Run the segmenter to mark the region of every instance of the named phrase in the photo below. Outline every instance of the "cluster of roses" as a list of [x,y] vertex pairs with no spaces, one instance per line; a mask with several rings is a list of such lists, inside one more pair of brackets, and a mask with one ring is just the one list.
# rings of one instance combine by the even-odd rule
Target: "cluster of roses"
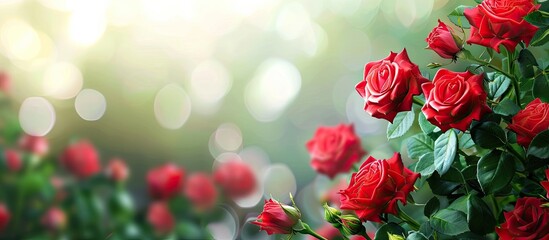
[[[404,166],[399,152],[384,161],[370,156],[352,173],[349,184],[337,185],[340,199],[326,199],[341,210],[325,205],[326,219],[331,225],[316,232],[302,222],[298,206],[289,206],[272,200],[266,201],[264,209],[255,223],[270,234],[283,234],[304,233],[320,239],[346,238],[353,234],[369,239],[361,222],[387,223],[380,239],[398,239],[403,239],[407,234],[410,239],[438,239],[433,230],[453,237],[471,229],[477,237],[494,232],[502,239],[549,239],[549,194],[525,194],[519,179],[509,185],[513,177],[493,191],[480,178],[483,168],[479,162],[495,155],[502,156],[501,150],[516,155],[518,162],[495,159],[493,168],[508,168],[510,162],[511,172],[535,182],[536,188],[549,192],[549,182],[538,178],[542,170],[549,179],[549,135],[549,98],[540,99],[536,94],[518,87],[526,84],[526,78],[545,77],[543,91],[549,91],[546,69],[540,68],[536,76],[526,72],[539,64],[526,48],[532,41],[547,42],[541,38],[549,32],[549,3],[537,4],[531,0],[485,0],[475,7],[458,7],[452,16],[462,16],[454,21],[462,30],[467,20],[471,32],[467,43],[485,46],[491,57],[486,61],[474,57],[464,46],[464,41],[441,20],[426,39],[429,48],[443,58],[450,59],[454,62],[461,58],[477,63],[471,71],[455,72],[445,69],[438,70],[432,81],[423,77],[417,65],[411,62],[405,49],[398,54],[392,52],[387,58],[365,64],[364,79],[355,86],[365,103],[364,110],[374,117],[388,120],[395,131],[400,131],[397,137],[404,135],[414,121],[412,105],[417,103],[426,122],[419,125],[430,143],[436,139],[442,150],[454,151],[450,154],[441,152],[426,143],[432,162],[415,172]],[[361,145],[360,139],[354,132],[353,125],[340,125],[333,127],[320,127],[306,146],[310,154],[312,169],[333,179],[338,173],[348,173],[366,154]],[[447,211],[425,227],[397,207],[399,200],[403,205],[413,201],[408,197],[419,177],[432,177],[439,177],[428,184],[449,184],[450,188],[442,191],[434,185],[430,186],[436,195],[446,195],[449,202],[456,201],[452,194],[465,197],[465,209]],[[474,189],[480,197],[491,196],[495,205],[491,229],[479,229],[469,215],[465,220],[465,230],[458,229],[462,213],[474,215],[477,211],[490,209],[486,203],[471,192],[470,188]],[[444,146],[457,145],[457,139],[448,138],[441,142],[436,138],[445,134],[468,135],[472,145],[463,148],[473,149],[469,155],[461,150]],[[510,81],[498,94],[497,88],[487,83],[489,73],[483,72],[484,67],[490,68]],[[414,232],[394,232],[395,226],[386,227],[390,221],[387,214],[401,220]],[[504,69],[493,64],[493,51],[505,53]],[[503,213],[505,220],[502,224],[498,215],[506,204],[517,200],[514,209]],[[451,216],[457,229],[433,222]],[[458,185],[444,176],[454,168],[460,177]],[[495,200],[493,192],[503,191],[504,185],[516,188],[501,194],[500,202]],[[465,173],[467,167],[474,170],[471,178]],[[535,14],[540,17],[529,21],[524,18]],[[428,219],[436,211],[425,210]],[[509,138],[499,125],[507,126]],[[523,48],[520,54],[515,53],[518,44]],[[522,65],[520,71],[514,67],[515,61]],[[529,57],[530,65],[522,64],[524,59]],[[463,159],[462,163],[454,163],[454,159]],[[492,129],[483,128],[485,121]],[[525,159],[525,151],[533,160]],[[409,152],[411,158],[421,157]],[[437,69],[442,64],[430,64]],[[500,170],[494,169],[491,178]],[[329,235],[327,229],[335,229]],[[435,159],[444,156],[447,160]],[[434,197],[437,207],[440,202]]]

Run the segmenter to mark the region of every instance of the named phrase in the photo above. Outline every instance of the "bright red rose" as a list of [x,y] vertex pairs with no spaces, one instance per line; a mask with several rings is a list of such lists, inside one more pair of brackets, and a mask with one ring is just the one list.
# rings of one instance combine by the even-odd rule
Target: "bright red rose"
[[215,170],[214,175],[214,179],[215,183],[219,185],[223,190],[226,194],[232,198],[238,198],[245,197],[254,192],[256,188],[257,182],[256,177],[252,170],[250,166],[243,162],[238,160],[230,160],[220,164]]
[[116,182],[120,182],[124,181],[128,178],[129,174],[129,172],[128,168],[126,164],[123,160],[116,158],[115,158],[111,160],[107,166],[106,171],[106,175],[111,179]]
[[495,229],[496,232],[500,238],[502,240],[524,239],[549,240],[549,208],[540,206],[545,203],[541,199],[532,197],[524,197],[517,200],[514,210],[510,212],[504,212],[505,222],[500,227]]
[[172,197],[176,195],[181,192],[183,187],[184,171],[180,168],[173,164],[167,164],[148,171],[147,178],[148,186],[150,195],[155,198],[160,199],[164,199]]
[[[327,239],[332,240],[342,240],[344,239],[342,235],[338,229],[334,227],[330,224],[324,224],[319,228],[315,230],[315,232]],[[316,240],[317,238],[310,235],[308,235],[307,239],[310,240]]]
[[349,171],[356,162],[359,162],[366,152],[362,149],[360,139],[354,132],[354,126],[352,125],[339,124],[339,125],[332,127],[320,127],[317,129],[313,138],[306,143],[307,150],[308,150],[311,157],[311,165],[313,169],[332,178],[339,173],[345,173]]
[[71,144],[65,149],[60,159],[62,165],[69,170],[72,174],[81,179],[87,178],[100,172],[101,168],[98,154],[94,146],[89,142],[85,140],[81,140],[81,141]]
[[214,185],[213,181],[210,176],[204,173],[193,173],[187,178],[185,186],[185,195],[193,204],[198,210],[202,211],[211,209],[215,205],[217,198],[217,191]]
[[67,223],[67,218],[63,210],[60,209],[56,207],[52,207],[42,216],[41,220],[41,224],[46,228],[52,231],[56,231],[59,230],[64,229]]
[[293,207],[283,204],[271,199],[265,201],[263,212],[258,216],[256,221],[252,222],[254,224],[259,226],[261,230],[265,230],[269,235],[276,234],[288,234],[293,232],[293,227],[298,221],[302,217],[299,211]]
[[[542,181],[541,182],[542,187],[546,190],[547,194],[548,195],[546,195],[549,200],[549,181]],[[548,169],[545,170],[546,178],[547,179],[549,180],[549,169]]]
[[20,148],[23,150],[33,153],[39,156],[44,156],[42,155],[48,154],[47,153],[49,149],[49,145],[47,139],[44,137],[28,135],[25,134],[20,138],[18,143]]
[[428,48],[432,50],[437,53],[440,57],[448,59],[457,59],[457,53],[461,51],[461,43],[457,43],[456,39],[462,40],[454,35],[453,30],[444,23],[438,19],[439,25],[432,30],[426,40],[428,44]]
[[509,51],[513,52],[518,43],[521,41],[528,45],[536,32],[538,28],[523,19],[528,14],[538,9],[541,6],[534,4],[533,0],[516,0],[512,1],[506,0],[485,0],[475,8],[465,9],[464,14],[471,26],[468,44],[476,44],[492,48],[499,53],[499,47],[502,43]]
[[549,129],[549,103],[544,103],[538,98],[529,103],[524,109],[520,111],[514,116],[513,116],[511,124],[508,125],[508,128],[517,134],[517,143],[525,147],[528,147],[535,136],[541,132]]
[[422,76],[417,65],[411,62],[405,49],[398,54],[391,52],[387,58],[381,60],[368,63],[365,66],[363,81],[356,85],[356,89],[365,102],[365,111],[377,118],[382,118],[392,122],[398,112],[407,111],[411,110],[413,102],[413,96],[421,94],[421,90],[420,85],[428,80]]
[[7,226],[10,220],[11,216],[11,215],[6,206],[2,203],[0,203],[0,231],[3,231]]
[[420,175],[411,171],[403,165],[400,153],[395,153],[390,159],[384,160],[377,160],[370,156],[361,166],[358,172],[352,174],[351,180],[348,188],[340,191],[341,197],[341,209],[354,210],[358,216],[363,221],[367,221],[381,222],[379,215],[382,213],[388,213],[396,215],[398,210],[397,201],[401,201],[405,206],[407,196],[414,188],[414,184],[416,180]]
[[4,153],[5,157],[6,165],[11,172],[17,172],[22,169],[23,164],[20,153],[12,149],[6,149]]
[[483,74],[475,75],[469,72],[454,72],[444,69],[440,69],[434,76],[433,82],[424,83],[422,87],[426,98],[426,102],[422,110],[428,121],[434,125],[439,127],[442,131],[446,131],[451,128],[455,128],[465,132],[473,120],[479,120],[485,113],[492,112],[486,103],[486,99],[487,95],[483,88]]
[[175,225],[175,219],[170,210],[166,202],[155,202],[150,205],[148,209],[147,215],[147,219],[148,223],[152,226],[155,231],[160,234],[164,234],[168,233],[172,231]]

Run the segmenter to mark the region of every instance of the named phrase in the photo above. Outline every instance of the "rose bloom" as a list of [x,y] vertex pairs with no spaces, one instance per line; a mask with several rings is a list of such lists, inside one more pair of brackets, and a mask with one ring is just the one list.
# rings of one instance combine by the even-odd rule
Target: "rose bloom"
[[461,51],[461,48],[456,41],[456,38],[459,39],[459,38],[455,37],[453,32],[446,24],[439,20],[438,21],[439,25],[432,30],[426,40],[428,44],[428,48],[432,50],[437,53],[440,57],[448,59],[453,59],[453,60],[457,59],[456,54]]
[[511,124],[509,124],[507,128],[511,130],[517,134],[517,143],[525,147],[528,147],[535,136],[541,132],[549,129],[549,103],[544,103],[538,98],[529,103],[524,109],[520,111],[514,116],[513,116]]
[[397,214],[397,201],[401,201],[405,206],[407,196],[414,188],[414,184],[416,180],[420,175],[411,171],[403,165],[400,153],[395,153],[390,159],[384,160],[377,160],[370,156],[361,166],[357,172],[352,174],[348,189],[340,190],[341,198],[341,209],[354,210],[358,216],[363,221],[367,221],[381,222],[379,215],[383,213]]
[[214,179],[215,183],[219,185],[228,196],[232,198],[238,198],[245,197],[254,192],[257,183],[255,174],[253,172],[250,166],[243,162],[239,160],[230,160],[227,162],[221,163],[215,170],[214,175]]
[[265,230],[269,235],[276,234],[289,234],[293,232],[293,227],[298,221],[302,217],[298,210],[290,206],[283,204],[271,199],[265,200],[263,212],[258,216],[256,221],[252,222],[254,224],[259,226],[261,230]]
[[7,226],[10,220],[11,216],[6,206],[2,203],[0,203],[0,231],[3,231]]
[[[547,194],[548,195],[546,195],[549,200],[549,181],[541,181],[540,184],[541,182],[542,187],[546,190]],[[545,170],[546,178],[547,179],[549,180],[549,169],[548,169]]]
[[389,56],[381,60],[368,63],[365,66],[363,81],[356,85],[356,89],[365,102],[364,110],[376,118],[382,118],[392,122],[398,112],[407,111],[411,110],[413,102],[413,96],[421,94],[421,90],[420,85],[428,80],[422,76],[417,65],[411,62],[407,54],[406,48],[398,54],[391,52]]
[[210,176],[204,173],[193,173],[187,178],[185,186],[185,195],[193,204],[198,210],[202,211],[211,209],[215,205],[217,198],[217,191],[214,185],[213,181]]
[[149,171],[147,175],[147,179],[149,191],[150,195],[154,198],[160,199],[164,199],[172,197],[176,195],[181,192],[183,187],[184,171],[180,168],[173,164],[166,164],[156,168]]
[[20,153],[12,149],[6,149],[4,153],[5,161],[6,161],[6,165],[11,172],[16,172],[20,171],[23,165],[23,164]]
[[81,179],[87,178],[100,172],[101,168],[98,154],[94,146],[89,142],[85,140],[81,140],[77,142],[69,145],[64,151],[60,159],[62,165],[69,170],[72,174]]
[[473,120],[479,120],[485,114],[492,111],[486,103],[487,95],[484,90],[483,85],[483,74],[475,75],[469,72],[454,72],[444,69],[440,69],[434,76],[433,82],[424,83],[422,86],[426,99],[426,104],[421,108],[428,121],[434,125],[439,127],[442,131],[446,131],[451,128],[455,128],[465,132]]
[[148,223],[152,226],[155,231],[160,234],[164,234],[168,233],[172,231],[175,225],[175,219],[170,210],[166,202],[154,202],[149,206],[147,214],[147,219]]
[[41,220],[41,224],[46,228],[52,231],[56,231],[59,230],[64,229],[67,223],[67,218],[63,210],[60,209],[56,207],[52,207],[42,216]]
[[518,43],[521,41],[528,45],[538,28],[523,19],[528,14],[538,9],[541,5],[535,5],[533,0],[485,0],[475,8],[465,9],[464,14],[471,26],[468,44],[476,44],[492,48],[499,53],[499,47],[502,43],[509,51],[513,52]]
[[128,178],[129,174],[129,172],[128,168],[126,164],[123,160],[116,158],[115,158],[111,160],[107,166],[106,171],[106,175],[111,179],[116,182],[120,182],[124,181]]
[[25,134],[19,139],[18,144],[20,149],[30,152],[39,156],[43,156],[47,153],[49,149],[49,145],[47,139],[43,137],[29,135]]
[[316,131],[312,139],[306,143],[306,147],[309,152],[311,159],[311,165],[313,169],[332,178],[339,173],[345,173],[349,171],[356,162],[359,162],[366,152],[362,149],[360,139],[355,133],[353,124],[346,125],[344,124],[340,124],[333,127],[319,127]]
[[500,227],[495,229],[497,234],[501,240],[524,239],[532,239],[549,240],[549,208],[540,206],[545,203],[540,198],[528,197],[524,197],[517,200],[514,210],[510,212],[504,212],[505,222]]

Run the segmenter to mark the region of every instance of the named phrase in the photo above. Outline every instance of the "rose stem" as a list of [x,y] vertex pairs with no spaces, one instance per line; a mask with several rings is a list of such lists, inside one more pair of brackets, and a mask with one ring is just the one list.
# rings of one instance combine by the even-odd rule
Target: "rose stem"
[[407,214],[399,207],[398,209],[398,213],[397,217],[404,221],[413,229],[417,231],[418,229],[419,231],[420,224],[415,220]]
[[312,229],[311,229],[309,225],[305,223],[303,223],[303,225],[304,229],[300,231],[297,231],[304,234],[308,234],[318,239],[323,240],[327,240],[327,239],[317,233]]

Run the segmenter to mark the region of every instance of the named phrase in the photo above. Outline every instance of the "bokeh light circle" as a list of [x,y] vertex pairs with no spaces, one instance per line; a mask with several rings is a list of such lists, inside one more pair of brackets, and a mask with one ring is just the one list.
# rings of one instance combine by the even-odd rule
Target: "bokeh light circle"
[[154,103],[154,110],[155,116],[160,125],[165,128],[170,129],[177,129],[181,128],[188,119],[190,115],[191,111],[191,101],[188,95],[181,87],[176,84],[169,84],[162,88],[156,95]]
[[207,228],[213,239],[220,240],[231,240],[236,239],[238,232],[239,227],[239,223],[237,215],[234,210],[227,206],[220,206],[214,210],[220,214],[215,214],[220,216],[216,221],[212,221],[208,223]]
[[95,121],[101,118],[104,114],[106,110],[107,104],[105,97],[101,93],[96,90],[92,89],[83,89],[77,96],[75,100],[75,107],[76,111],[81,118],[88,121]]
[[296,179],[294,174],[288,166],[284,164],[273,164],[265,171],[263,179],[264,187],[264,198],[268,199],[272,197],[280,202],[289,203],[290,199],[289,194],[295,195],[297,188]]
[[207,114],[217,110],[217,106],[229,91],[232,85],[232,79],[229,72],[223,64],[216,60],[208,60],[201,63],[193,70],[189,83],[189,92],[195,104],[199,105],[195,109]]
[[74,65],[70,63],[66,62],[59,62],[53,64],[49,66],[44,74],[43,81],[43,88],[45,95],[53,97],[59,99],[69,99],[75,97],[80,91],[83,85],[83,79],[82,74],[78,68]]
[[40,53],[42,45],[41,40],[39,35],[34,29],[34,28],[27,23],[21,20],[17,19],[11,19],[4,22],[0,29],[0,38],[2,45],[6,51],[8,57],[12,58],[16,60],[30,60],[36,57]]
[[217,129],[215,133],[215,142],[218,147],[225,151],[229,151],[233,152],[239,150],[242,144],[243,139],[242,138],[242,134],[239,127],[234,124],[230,123],[225,123],[220,125]]
[[49,101],[44,98],[40,97],[30,97],[25,99],[21,105],[19,112],[19,121],[22,128],[25,133],[35,136],[44,136],[49,133],[52,129],[55,123],[56,119],[56,114],[54,109],[52,105]]

